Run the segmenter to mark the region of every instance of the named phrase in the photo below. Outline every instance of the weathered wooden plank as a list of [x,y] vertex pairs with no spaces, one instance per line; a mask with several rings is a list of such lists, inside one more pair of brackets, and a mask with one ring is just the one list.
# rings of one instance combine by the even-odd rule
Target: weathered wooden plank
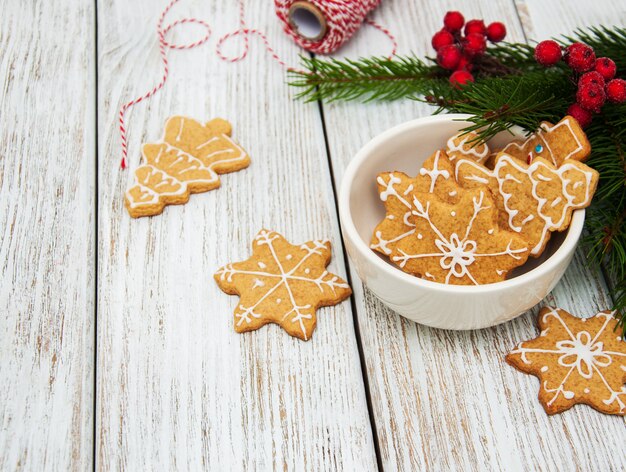
[[[205,120],[221,115],[233,123],[235,139],[248,151],[253,161],[249,169],[223,176],[221,189],[192,197],[187,205],[166,208],[162,216],[131,220],[123,206],[123,194],[133,175],[118,168],[119,140],[115,116],[121,103],[149,88],[161,73],[153,28],[159,11],[151,1],[125,2],[120,0],[99,3],[99,71],[100,194],[99,223],[98,406],[97,469],[102,470],[264,470],[268,469],[311,470],[370,470],[377,466],[349,301],[318,312],[318,328],[309,343],[293,339],[274,325],[241,336],[233,331],[232,311],[238,300],[219,291],[211,276],[224,263],[248,258],[252,239],[262,227],[277,230],[294,242],[323,237],[330,238],[335,249],[330,269],[341,276],[345,272],[322,129],[317,106],[292,101],[283,72],[253,39],[251,57],[235,65],[219,62],[213,49],[218,36],[237,27],[237,2],[183,2],[172,13],[172,20],[187,14],[207,18],[215,29],[211,42],[200,49],[170,54],[172,75],[163,92],[147,103],[135,107],[129,115],[131,169],[138,165],[140,143],[160,137],[167,116],[182,114]],[[285,59],[296,64],[298,51],[282,33],[270,5],[258,2],[245,5],[250,24],[268,32],[270,41]],[[191,39],[192,33],[181,31],[176,40]]]
[[94,271],[95,121],[94,4],[88,1],[72,0],[65,2],[1,2],[0,7],[0,179],[0,225],[3,233],[0,251],[0,470],[89,470],[92,465],[93,423],[94,305]]
[[[624,419],[599,414],[583,405],[553,418],[548,418],[536,399],[538,383],[535,378],[521,374],[504,363],[502,358],[516,342],[534,336],[536,309],[504,325],[479,331],[459,332],[430,329],[408,321],[389,310],[360,284],[352,267],[357,314],[383,468],[393,470],[618,470],[624,469]],[[443,15],[448,8],[462,11],[468,20],[473,17],[505,21],[509,29],[508,40],[525,40],[514,5],[509,2],[431,2],[419,1],[410,8],[398,2],[383,2],[374,18],[390,26],[400,41],[400,52],[415,51],[419,56],[432,55],[429,38],[441,25]],[[372,137],[395,124],[432,113],[432,109],[411,101],[388,103],[344,103],[323,105],[336,185],[340,183],[344,168],[360,147]],[[610,304],[604,279],[586,268],[583,255],[579,253],[562,281],[545,302],[554,303],[579,315],[590,315]],[[372,43],[376,32],[364,30],[340,54],[352,56],[386,53],[384,42]],[[599,7],[580,4],[578,15]],[[545,13],[545,24],[550,25],[552,14]],[[532,2],[549,6],[553,2]],[[529,7],[531,18],[537,14]]]

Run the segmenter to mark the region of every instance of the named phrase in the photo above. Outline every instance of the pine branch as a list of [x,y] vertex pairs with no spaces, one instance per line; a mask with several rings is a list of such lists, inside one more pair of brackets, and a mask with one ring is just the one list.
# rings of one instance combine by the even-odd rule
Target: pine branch
[[[531,133],[543,121],[557,122],[564,116],[568,107],[574,100],[577,78],[563,62],[549,69],[539,66],[533,58],[534,48],[525,44],[500,43],[488,49],[488,54],[475,62],[472,72],[476,80],[459,90],[448,84],[449,71],[442,70],[431,58],[422,60],[413,55],[386,58],[378,57],[355,60],[338,60],[302,59],[306,72],[292,72],[290,84],[301,89],[298,97],[308,100],[392,100],[407,98],[424,101],[436,107],[436,112],[470,113],[472,123],[465,131],[474,130],[479,133],[479,140],[486,140],[517,125]],[[597,265],[603,261],[606,269],[617,282],[611,293],[617,310],[621,313],[620,321],[626,337],[626,105],[607,105],[586,130],[593,151],[588,163],[600,172],[600,181],[594,201],[587,211],[586,234],[583,244],[588,251],[588,262]],[[612,57],[618,68],[617,76],[626,77],[626,27],[610,29],[602,27],[576,31],[573,35],[559,39],[564,46],[579,40],[593,47],[598,57]]]
[[479,82],[463,90],[462,100],[458,98],[453,102],[447,101],[442,97],[427,96],[424,101],[435,104],[449,112],[472,114],[470,119],[474,124],[464,129],[466,131],[478,131],[482,141],[490,139],[498,133],[509,130],[514,126],[520,126],[528,131],[537,129],[541,121],[559,121],[570,102],[574,87],[567,77],[556,73],[548,73],[544,71],[530,73],[519,76],[511,76]]
[[302,88],[296,97],[304,98],[308,101],[323,100],[351,100],[363,98],[370,100],[395,100],[404,97],[423,94],[433,82],[439,82],[445,75],[440,68],[430,65],[414,56],[404,56],[391,59],[382,57],[340,60],[322,60],[315,58],[301,57],[304,67],[309,72],[299,71],[292,71],[290,85]]

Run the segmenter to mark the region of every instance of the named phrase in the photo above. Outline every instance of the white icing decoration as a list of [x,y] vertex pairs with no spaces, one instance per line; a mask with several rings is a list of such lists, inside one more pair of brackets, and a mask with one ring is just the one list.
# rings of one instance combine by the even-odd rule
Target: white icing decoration
[[432,221],[429,214],[430,202],[427,202],[425,208],[419,200],[414,199],[414,206],[413,215],[423,219],[428,223],[434,234],[434,243],[440,252],[428,254],[408,254],[399,249],[401,255],[392,257],[393,261],[398,263],[400,267],[404,267],[409,260],[430,257],[438,257],[441,268],[448,272],[444,283],[449,283],[451,277],[461,278],[467,276],[475,285],[479,284],[471,274],[470,267],[478,257],[493,257],[506,255],[518,260],[522,258],[516,254],[527,252],[527,247],[516,249],[511,248],[512,240],[508,243],[507,248],[503,251],[492,253],[477,253],[477,242],[469,239],[469,235],[476,217],[480,212],[491,207],[483,206],[484,192],[480,192],[479,196],[473,199],[473,214],[465,230],[465,234],[461,237],[453,232],[447,238]]
[[548,366],[544,366],[541,368],[541,372],[545,372],[549,370]]
[[180,141],[182,134],[184,126],[184,118],[181,118],[180,122],[179,131],[175,139],[177,142]]
[[492,228],[487,231],[490,235],[494,233],[494,229]]
[[262,287],[265,286],[265,283],[261,280],[257,278],[254,281],[253,287],[252,287],[253,289],[258,287]]
[[[544,135],[553,131],[562,126],[567,127],[573,140],[577,143],[577,147],[564,157],[563,156],[562,161],[566,160],[576,153],[582,150],[584,146],[573,130],[569,118],[565,118],[555,125],[550,127],[547,123],[542,123],[539,130],[531,135],[524,141],[520,144],[513,142],[509,143],[503,150],[504,153],[509,152],[509,148],[516,148],[519,152],[525,147],[528,142],[536,138],[540,139],[544,143],[544,147],[548,152],[549,158],[554,165],[558,167],[558,164],[554,156],[554,154],[547,141]],[[531,161],[533,154],[531,151]]]
[[205,142],[195,147],[197,148],[194,149],[198,150],[214,142],[218,139],[217,137],[213,137],[211,138]]
[[475,181],[483,184],[487,184],[488,182],[489,181],[485,178],[480,177],[475,175],[471,175],[465,177],[466,180]]
[[287,254],[286,256],[286,260],[291,260],[293,256],[291,254]]
[[[403,223],[409,228],[416,226],[410,221],[411,211],[411,204],[403,197],[409,194],[414,190],[413,184],[409,184],[407,188],[400,194],[396,188],[396,184],[400,184],[402,180],[392,173],[377,176],[377,182],[383,189],[379,194],[381,201],[386,202],[390,196],[396,197],[407,209],[403,216]],[[432,169],[425,168],[420,169],[420,175],[430,177],[430,192],[433,192],[438,178],[441,177],[445,179],[450,179],[450,172],[444,169],[439,168],[441,152],[437,151],[432,160]],[[389,240],[384,239],[381,231],[376,231],[374,235],[374,242],[369,247],[380,251],[389,256],[392,251],[389,245],[397,242],[407,236],[414,234],[414,229],[408,229],[407,231]],[[385,217],[391,220],[395,219],[395,215],[388,215]],[[456,195],[456,190],[449,193]],[[388,180],[384,181],[386,175]]]
[[[532,256],[540,253],[549,232],[561,227],[568,215],[569,211],[583,206],[590,200],[591,183],[593,176],[592,170],[586,171],[571,163],[565,163],[556,169],[549,167],[540,161],[535,161],[531,164],[526,166],[520,161],[509,155],[503,154],[498,158],[493,172],[471,160],[462,159],[457,162],[455,177],[459,180],[459,169],[465,165],[470,167],[480,174],[496,180],[508,217],[509,227],[516,232],[521,232],[524,224],[530,221],[527,216],[520,224],[515,224],[514,220],[519,211],[511,206],[509,200],[513,195],[504,191],[504,184],[508,181],[521,182],[512,175],[505,173],[505,167],[510,166],[527,176],[532,185],[531,190],[532,196],[537,204],[537,214],[544,222],[539,242],[531,250]],[[539,181],[533,177],[539,169],[545,169],[549,172],[557,175],[561,181],[561,188],[565,201],[560,215],[556,220],[543,212],[544,207],[548,204],[548,200],[536,194]],[[567,189],[568,185],[571,181],[565,177],[566,173],[573,170],[578,174],[582,173],[585,177],[585,197],[580,201],[584,204],[575,204],[576,196],[569,193]],[[488,179],[475,174],[464,175],[465,180],[488,183]]]
[[371,244],[370,249],[377,249],[381,250],[384,254],[389,255],[393,251],[389,248],[389,244],[394,243],[409,235],[413,234],[416,231],[413,229],[406,232],[390,240],[387,240],[382,237],[382,233],[379,231],[375,231],[375,237],[379,242]]
[[457,191],[453,191],[455,190],[449,192],[449,196],[453,197],[457,195]]
[[267,267],[266,264],[260,261],[258,262],[258,266],[262,269],[266,268]]
[[[468,146],[467,150],[464,146],[472,135],[468,133],[462,137],[460,133],[451,137],[447,142],[447,153],[449,154],[459,153],[466,156],[475,156],[478,161],[482,163],[487,157],[489,153],[489,149],[485,142],[472,147]],[[460,139],[459,143],[455,144],[454,139]],[[477,150],[482,147],[482,151]]]
[[[561,366],[569,369],[557,388],[548,388],[548,382],[544,380],[543,387],[546,392],[556,394],[546,403],[551,406],[561,393],[568,400],[574,398],[574,393],[565,389],[565,385],[572,372],[576,371],[584,380],[590,380],[597,374],[609,393],[609,397],[602,400],[605,405],[610,405],[617,401],[620,413],[626,411],[626,404],[620,396],[626,395],[624,388],[620,391],[613,390],[606,380],[601,369],[610,366],[615,356],[626,357],[626,353],[605,350],[603,341],[597,341],[613,317],[614,313],[599,313],[595,316],[606,318],[603,324],[594,337],[587,331],[580,331],[574,334],[555,308],[543,315],[544,324],[549,317],[556,318],[568,334],[569,339],[557,341],[555,343],[555,349],[525,348],[521,342],[510,354],[520,354],[520,359],[526,364],[533,364],[526,355],[530,353],[544,353],[558,356],[557,363]],[[620,367],[626,371],[625,364]]]
[[[410,214],[410,203],[400,195],[395,187],[395,184],[401,183],[401,179],[397,177],[392,173],[388,173],[389,181],[385,182],[383,176],[378,176],[377,181],[380,185],[386,188],[379,194],[380,198],[384,203],[390,196],[394,196],[407,208],[407,212],[403,215],[403,222],[407,227],[411,227],[415,226],[409,221]],[[376,231],[374,235],[377,242],[370,245],[370,249],[381,250],[385,255],[390,255],[392,251],[388,245],[396,242],[405,237],[414,233],[414,229],[411,229],[406,232],[395,237],[390,240],[383,239],[381,231]],[[388,215],[387,218],[394,219],[395,215]],[[412,183],[408,188],[413,189]]]
[[[243,161],[248,158],[246,152],[240,147],[228,136],[224,134],[211,138],[209,142],[220,139],[225,140],[232,148],[223,149],[210,154],[207,158],[219,154],[239,153],[232,157],[217,160],[208,166],[204,166],[202,161],[165,141],[166,131],[171,120],[180,118],[179,132],[174,140],[178,142],[182,136],[185,120],[190,118],[178,117],[172,117],[167,120],[161,141],[153,144],[166,144],[166,153],[174,149],[177,153],[177,159],[170,165],[175,165],[185,159],[189,164],[188,171],[201,169],[209,172],[210,178],[181,181],[168,174],[165,169],[159,169],[147,163],[146,157],[142,154],[142,163],[140,167],[149,168],[150,172],[141,183],[138,178],[136,183],[141,191],[139,200],[133,197],[130,191],[133,187],[126,192],[127,201],[132,209],[143,206],[150,206],[159,202],[159,196],[173,196],[185,194],[189,183],[200,183],[211,184],[219,181],[219,176],[214,170],[214,166],[226,163]],[[156,192],[146,186],[147,181],[154,175],[159,175],[163,181],[157,187],[161,185],[179,185],[178,190],[166,193]],[[154,161],[159,162],[163,149],[161,149]],[[150,196],[149,200],[143,199],[144,195]]]
[[434,190],[437,179],[441,176],[445,179],[449,179],[450,175],[449,171],[440,169],[439,170],[438,165],[441,152],[437,151],[434,158],[433,163],[433,168],[431,169],[421,168],[419,173],[423,176],[428,175],[431,180],[429,191],[431,194]]
[[451,216],[454,216],[452,217],[456,216],[456,212],[455,211],[451,211]]
[[326,287],[334,293],[337,288],[350,288],[347,284],[342,282],[337,276],[324,270],[318,278],[311,278],[295,275],[296,271],[314,254],[321,255],[328,249],[326,240],[322,241],[314,241],[300,246],[299,248],[307,251],[303,258],[289,271],[285,271],[274,248],[273,241],[281,237],[276,233],[264,230],[255,237],[256,245],[267,245],[273,260],[278,268],[279,273],[274,273],[263,271],[236,270],[232,264],[228,264],[215,273],[223,280],[231,282],[234,275],[238,274],[251,275],[279,281],[251,306],[239,305],[241,312],[234,315],[238,318],[237,325],[251,323],[251,317],[260,318],[262,314],[255,311],[257,307],[280,287],[285,287],[288,294],[291,310],[287,311],[282,320],[293,315],[291,322],[299,324],[305,340],[308,339],[306,329],[302,320],[312,318],[313,314],[305,312],[313,307],[309,304],[303,305],[297,304],[290,282],[295,281],[310,282],[322,292]]
[[395,219],[395,215],[391,214],[386,217],[386,218],[390,220],[391,220]]

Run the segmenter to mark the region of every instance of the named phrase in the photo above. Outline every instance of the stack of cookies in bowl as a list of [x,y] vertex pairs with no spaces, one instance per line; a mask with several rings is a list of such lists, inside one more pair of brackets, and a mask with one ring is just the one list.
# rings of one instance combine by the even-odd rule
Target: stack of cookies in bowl
[[556,124],[543,122],[539,130],[523,140],[516,140],[499,149],[490,149],[486,143],[479,143],[475,133],[455,134],[449,138],[444,148],[436,151],[424,162],[417,175],[411,176],[399,171],[383,172],[377,175],[378,192],[386,211],[384,219],[377,224],[373,232],[370,247],[385,257],[399,269],[422,279],[452,285],[478,285],[495,283],[507,279],[513,270],[542,255],[553,232],[565,231],[570,225],[573,210],[588,207],[594,194],[599,176],[597,172],[583,163],[592,151],[587,138],[574,118],[567,116]]

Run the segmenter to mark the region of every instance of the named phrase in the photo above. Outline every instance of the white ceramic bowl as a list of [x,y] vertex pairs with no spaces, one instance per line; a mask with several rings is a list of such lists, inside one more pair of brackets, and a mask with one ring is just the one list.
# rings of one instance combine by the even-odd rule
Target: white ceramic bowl
[[[447,285],[421,279],[403,272],[369,247],[371,237],[376,224],[385,217],[384,207],[379,198],[375,182],[377,174],[387,171],[402,171],[410,175],[417,175],[422,164],[435,150],[444,148],[448,138],[467,125],[467,115],[454,115],[450,114],[421,118],[402,124],[384,132],[365,145],[350,162],[343,178],[339,198],[339,212],[344,239],[348,254],[361,279],[374,294],[393,310],[414,321],[433,327],[449,329],[473,329],[489,327],[512,319],[537,304],[552,290],[564,273],[574,254],[583,227],[585,210],[575,210],[569,231],[553,234],[542,256],[537,259],[532,259],[512,273],[511,279],[501,282],[478,286]],[[515,137],[508,133],[502,133],[489,142],[493,146],[503,145]],[[516,130],[517,136],[521,136],[521,130]]]

